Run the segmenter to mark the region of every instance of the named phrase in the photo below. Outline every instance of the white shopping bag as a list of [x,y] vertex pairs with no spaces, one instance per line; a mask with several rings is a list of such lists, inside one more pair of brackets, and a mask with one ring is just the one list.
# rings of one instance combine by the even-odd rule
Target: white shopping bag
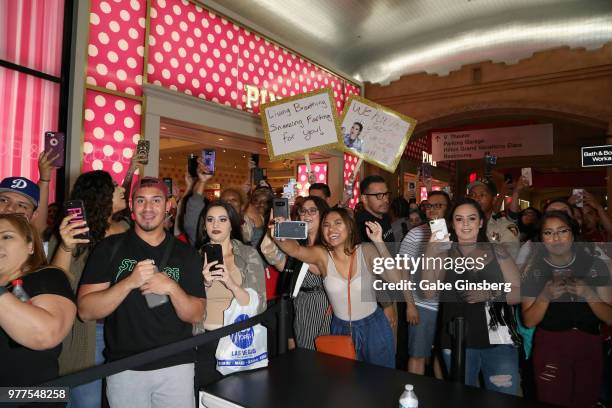
[[[217,363],[216,368],[221,374],[225,375],[240,371],[244,371],[268,366],[267,344],[267,330],[260,324],[253,326],[220,339],[218,345],[216,352],[216,357]],[[247,306],[240,306],[237,301],[233,299],[228,309],[224,310],[224,326],[245,320],[255,316],[259,300],[257,294],[253,289],[246,288],[251,300]]]

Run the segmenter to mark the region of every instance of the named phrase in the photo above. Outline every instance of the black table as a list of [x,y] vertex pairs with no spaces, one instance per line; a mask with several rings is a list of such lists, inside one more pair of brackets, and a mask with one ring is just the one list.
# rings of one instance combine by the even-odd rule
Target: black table
[[404,389],[404,384],[413,384],[421,408],[444,407],[476,407],[511,408],[545,407],[549,405],[526,400],[525,399],[431,378],[336,357],[303,349],[296,349],[271,360],[268,368],[236,374],[225,378],[205,388],[206,393],[241,406],[252,408],[298,407],[333,408],[356,407],[398,407],[398,400]]

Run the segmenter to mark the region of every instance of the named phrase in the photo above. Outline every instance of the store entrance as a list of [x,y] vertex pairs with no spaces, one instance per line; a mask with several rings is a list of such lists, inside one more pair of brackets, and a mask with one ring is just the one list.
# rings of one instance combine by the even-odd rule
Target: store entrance
[[[258,139],[198,125],[165,118],[160,119],[159,159],[159,178],[171,179],[175,196],[180,197],[186,190],[186,176],[188,159],[191,153],[201,157],[203,150],[215,150],[215,174],[208,183],[205,194],[209,200],[219,197],[222,190],[229,188],[235,188],[244,191],[253,186],[258,173],[279,197],[287,190],[287,185],[295,185],[295,195],[307,195],[309,185],[307,180],[306,167],[303,160],[290,159],[274,161],[269,160],[266,143],[263,139]],[[312,169],[319,182],[327,183],[330,164],[336,164],[332,158],[324,154],[311,154]],[[248,161],[253,161],[259,170],[256,172],[252,171]]]

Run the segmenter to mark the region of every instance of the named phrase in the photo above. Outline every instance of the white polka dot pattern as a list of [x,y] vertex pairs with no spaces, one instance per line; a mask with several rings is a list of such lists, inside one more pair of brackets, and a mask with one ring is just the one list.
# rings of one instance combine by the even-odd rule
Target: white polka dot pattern
[[87,83],[109,89],[136,95],[142,95],[141,89],[143,68],[143,59],[141,54],[144,49],[144,24],[146,0],[135,0],[118,2],[109,0],[101,2],[92,1],[91,8],[90,21],[95,21],[99,24],[90,24],[90,30],[88,52],[89,58],[88,62]]
[[[347,186],[353,171],[359,159],[355,156],[345,153],[344,154],[344,159],[343,180],[344,186]],[[350,199],[349,204],[349,208],[354,208],[358,202],[360,193],[359,182],[359,175],[355,179],[353,190],[353,198]]]
[[137,101],[91,90],[86,91],[83,154],[83,171],[98,170],[104,170],[108,172],[118,181],[122,180],[128,168],[133,149],[140,136],[141,110],[141,104]]
[[343,110],[346,94],[359,94],[359,88],[247,30],[232,24],[211,12],[187,2],[176,0],[152,0],[151,27],[149,42],[149,82],[205,99],[255,113],[259,113],[259,103],[253,104],[253,109],[247,109],[245,85],[253,85],[267,93],[265,101],[270,101],[269,93],[281,98],[327,87],[332,88],[338,111]]
[[[298,165],[297,176],[297,184],[298,194],[302,196],[309,196],[308,192],[310,187],[308,180],[307,166],[304,164],[300,164],[302,165]],[[315,176],[316,182],[323,183],[327,184],[327,174],[328,162],[320,162],[318,163],[311,163],[311,168]]]

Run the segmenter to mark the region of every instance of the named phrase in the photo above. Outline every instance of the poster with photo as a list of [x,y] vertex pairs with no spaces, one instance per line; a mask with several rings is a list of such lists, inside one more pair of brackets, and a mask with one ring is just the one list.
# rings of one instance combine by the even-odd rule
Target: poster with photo
[[397,166],[410,137],[416,125],[416,120],[359,96],[351,96],[346,104],[341,121],[341,133],[343,150],[387,171],[394,172]]

